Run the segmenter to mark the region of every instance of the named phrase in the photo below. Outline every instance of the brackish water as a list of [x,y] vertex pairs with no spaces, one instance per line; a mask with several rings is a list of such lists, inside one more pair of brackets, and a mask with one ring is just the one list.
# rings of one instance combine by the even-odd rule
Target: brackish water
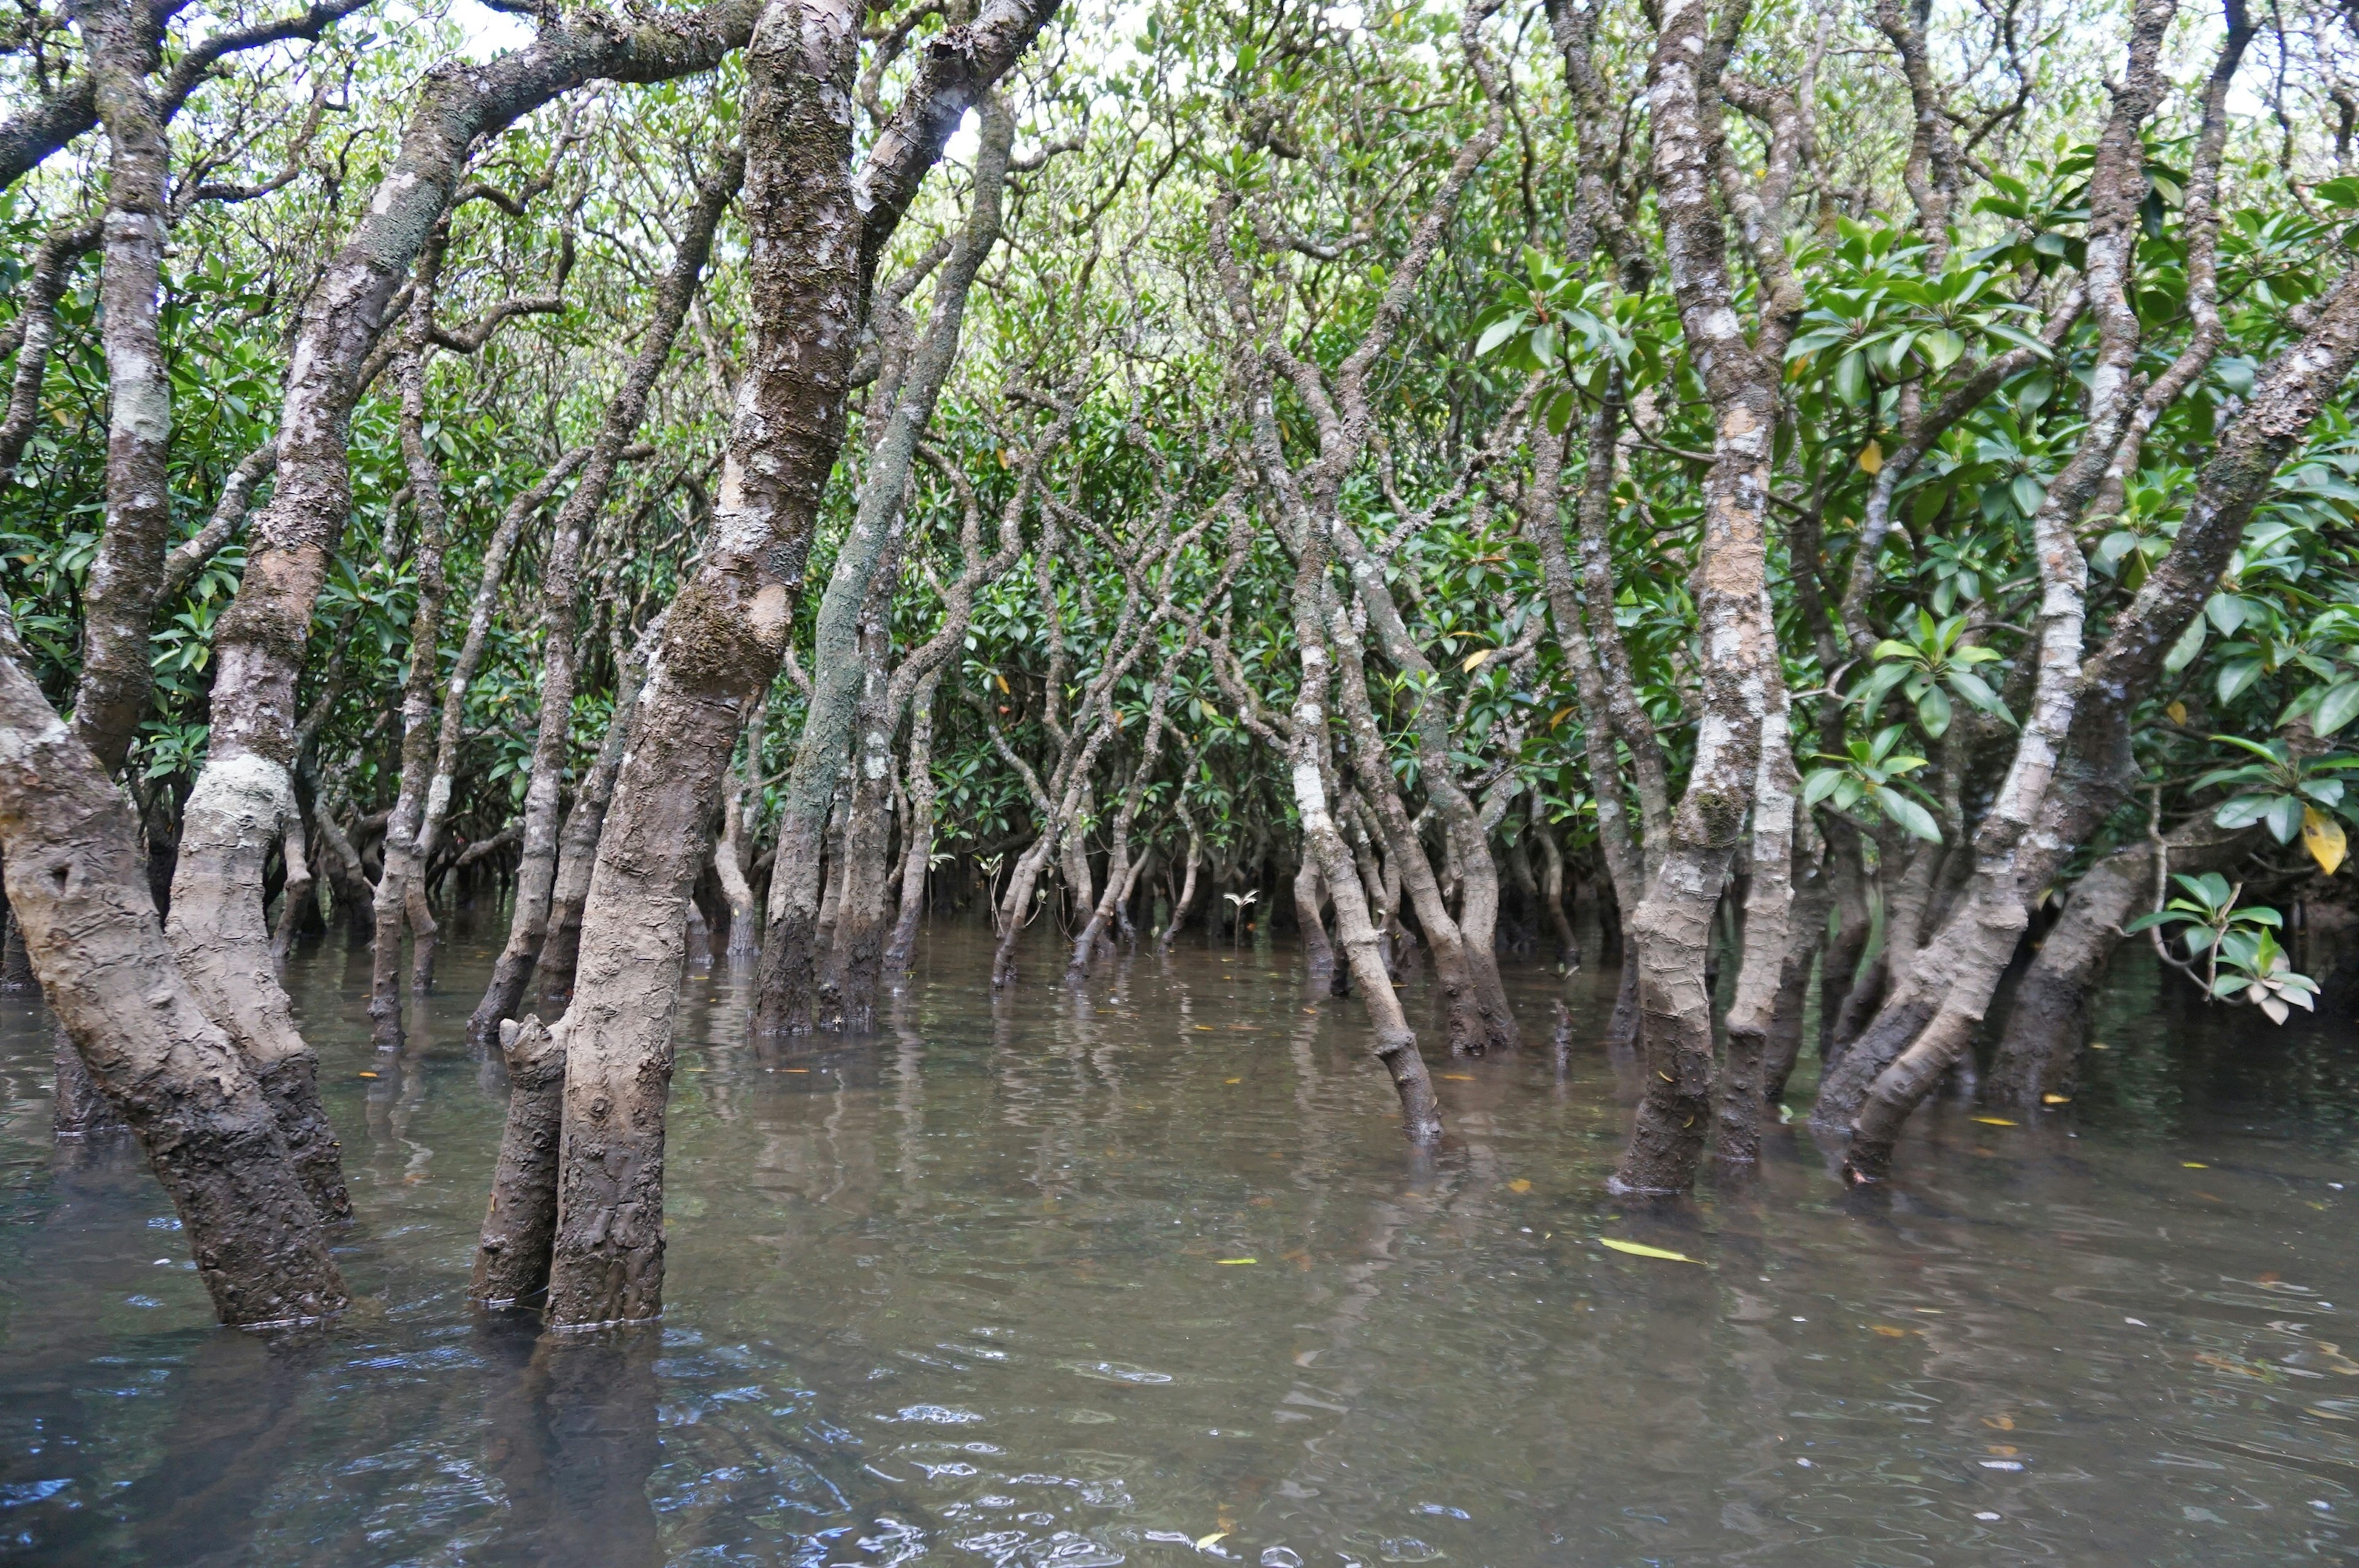
[[[1613,977],[1575,977],[1576,1050],[1560,1078],[1544,1044],[1553,978],[1516,978],[1530,1050],[1473,1065],[1434,1059],[1451,1139],[1430,1160],[1408,1152],[1353,1006],[1306,997],[1293,954],[1181,947],[1115,965],[1075,995],[1044,947],[1012,997],[990,996],[984,947],[955,928],[937,932],[886,1032],[805,1054],[758,1053],[742,1043],[750,975],[722,966],[690,974],[671,1114],[668,1313],[658,1327],[574,1344],[471,1313],[462,1294],[502,1114],[502,1081],[462,1037],[494,935],[460,921],[441,983],[397,1058],[367,1046],[365,958],[333,946],[300,958],[289,982],[321,1066],[358,1211],[341,1260],[362,1304],[327,1329],[277,1339],[214,1328],[161,1194],[127,1151],[52,1152],[46,1022],[32,1001],[0,998],[0,1557],[50,1563],[524,1563],[1364,1564],[2275,1564],[2359,1555],[2359,1060],[2347,1027],[2273,1028],[2133,971],[2115,985],[2078,1102],[2002,1128],[1945,1105],[1905,1141],[1897,1184],[1871,1200],[1846,1196],[1799,1126],[1774,1130],[1760,1181],[1665,1215],[1635,1214],[1605,1195],[1632,1090],[1593,1045]],[[1686,1252],[1701,1265],[1614,1253],[1608,1236]]]

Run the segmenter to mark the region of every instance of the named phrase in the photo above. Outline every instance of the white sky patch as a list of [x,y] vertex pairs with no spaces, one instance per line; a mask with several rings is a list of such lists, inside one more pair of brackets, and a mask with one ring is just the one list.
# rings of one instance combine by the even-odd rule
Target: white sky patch
[[979,109],[970,107],[964,114],[957,128],[947,140],[944,146],[944,156],[948,160],[962,164],[972,164],[978,151],[981,118]]
[[534,37],[535,29],[527,18],[495,10],[481,4],[479,0],[453,0],[449,14],[465,35],[465,54],[478,62],[527,46]]

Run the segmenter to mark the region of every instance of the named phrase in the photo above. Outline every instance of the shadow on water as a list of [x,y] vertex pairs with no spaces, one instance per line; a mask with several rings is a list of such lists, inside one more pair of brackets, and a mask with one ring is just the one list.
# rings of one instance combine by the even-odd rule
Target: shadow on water
[[1903,1144],[1899,1180],[1863,1198],[1844,1193],[1800,1121],[1769,1127],[1759,1168],[1714,1179],[1696,1199],[1641,1208],[1605,1196],[1636,1080],[1600,1046],[1614,976],[1516,979],[1530,1050],[1505,1060],[1431,1061],[1451,1133],[1439,1152],[1412,1155],[1351,1005],[1306,982],[1288,950],[1196,946],[1113,959],[1076,991],[1044,943],[1015,993],[992,995],[985,943],[945,928],[875,1037],[749,1045],[747,969],[699,967],[684,992],[669,1155],[669,1316],[626,1334],[548,1336],[529,1314],[473,1314],[462,1296],[501,1115],[502,1074],[462,1038],[495,935],[461,916],[400,1053],[368,1048],[364,962],[337,946],[302,956],[292,977],[360,1213],[339,1254],[361,1301],[333,1325],[270,1338],[214,1330],[165,1203],[126,1145],[50,1146],[46,1023],[33,1002],[0,997],[0,1558],[46,1563],[984,1563],[1011,1568],[1217,1561],[1286,1563],[2267,1563],[2351,1557],[2359,1487],[2359,1250],[2350,1223],[2359,1065],[2340,1025],[2283,1031],[2196,1007],[2132,963],[2105,999],[2078,1099],[2060,1112],[1991,1118],[1944,1103]]

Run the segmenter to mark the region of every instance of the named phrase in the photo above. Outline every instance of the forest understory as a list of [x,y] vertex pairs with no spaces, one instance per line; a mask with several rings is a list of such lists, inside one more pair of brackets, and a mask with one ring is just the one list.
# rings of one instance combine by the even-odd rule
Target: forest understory
[[[454,906],[500,909],[507,932],[467,1031],[509,1087],[470,1296],[577,1329],[660,1315],[674,1028],[691,960],[751,969],[750,1034],[781,1051],[877,1036],[931,922],[984,923],[989,989],[1103,987],[1118,955],[1280,935],[1397,1098],[1407,1162],[1453,1138],[1434,1079],[1445,1058],[1603,1050],[1644,1084],[1611,1193],[1665,1205],[1745,1177],[1807,1057],[1831,1183],[1906,1182],[1901,1131],[1940,1093],[2022,1113],[2071,1106],[2095,992],[2125,942],[2154,954],[2175,997],[2272,1029],[2321,1004],[2310,956],[2346,923],[2358,707],[2359,11],[2345,4],[1871,0],[1476,0],[1384,10],[1271,0],[1061,10],[1055,0],[720,0],[702,7],[269,5],[79,0],[0,22],[0,857],[8,903],[0,985],[38,988],[56,1022],[56,1136],[137,1141],[223,1323],[258,1327],[335,1315],[351,1297],[333,1254],[353,1205],[285,966],[317,939],[365,950],[374,1046],[397,1053]],[[1602,1041],[1515,1004],[1515,966],[1620,973]],[[1414,976],[1439,1001],[1420,1030],[1397,983]]]

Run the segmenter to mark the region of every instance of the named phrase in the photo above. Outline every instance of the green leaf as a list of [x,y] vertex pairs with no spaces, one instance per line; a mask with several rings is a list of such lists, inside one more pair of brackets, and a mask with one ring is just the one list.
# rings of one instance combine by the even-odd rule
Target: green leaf
[[1951,669],[1946,676],[1950,687],[1975,707],[2004,723],[2013,724],[2012,717],[1998,695],[1978,676],[1963,669]]
[[1877,790],[1877,802],[1886,816],[1905,831],[1921,839],[1937,844],[1942,841],[1939,826],[1930,812],[1922,806],[1894,789]]
[[2288,795],[2276,797],[2271,801],[2265,816],[2266,824],[2280,844],[2289,844],[2300,830],[2304,806],[2299,795]]
[[1951,721],[1953,711],[1951,702],[1939,686],[1929,685],[1916,703],[1919,720],[1929,736],[1938,740],[1945,733]]
[[2175,675],[2184,670],[2201,654],[2206,636],[2206,622],[2199,615],[2192,620],[2185,632],[2177,641],[2165,660],[2165,671]]
[[1805,807],[1814,807],[1828,798],[1845,780],[1845,775],[1840,771],[1830,768],[1816,770],[1805,780],[1801,800]]
[[2226,664],[2220,670],[2216,682],[2217,699],[2223,704],[2231,702],[2256,681],[2264,672],[2264,666],[2259,659],[2240,659]]
[[[2215,814],[2215,824],[2223,828],[2238,829],[2251,826],[2259,821],[2269,812],[2278,797],[2255,795],[2248,795],[2233,798],[2222,806]],[[2298,822],[2299,807],[2296,801],[2294,809]]]
[[2332,687],[2320,698],[2313,722],[2314,731],[2321,736],[2332,734],[2359,716],[2359,681],[2345,681]]

